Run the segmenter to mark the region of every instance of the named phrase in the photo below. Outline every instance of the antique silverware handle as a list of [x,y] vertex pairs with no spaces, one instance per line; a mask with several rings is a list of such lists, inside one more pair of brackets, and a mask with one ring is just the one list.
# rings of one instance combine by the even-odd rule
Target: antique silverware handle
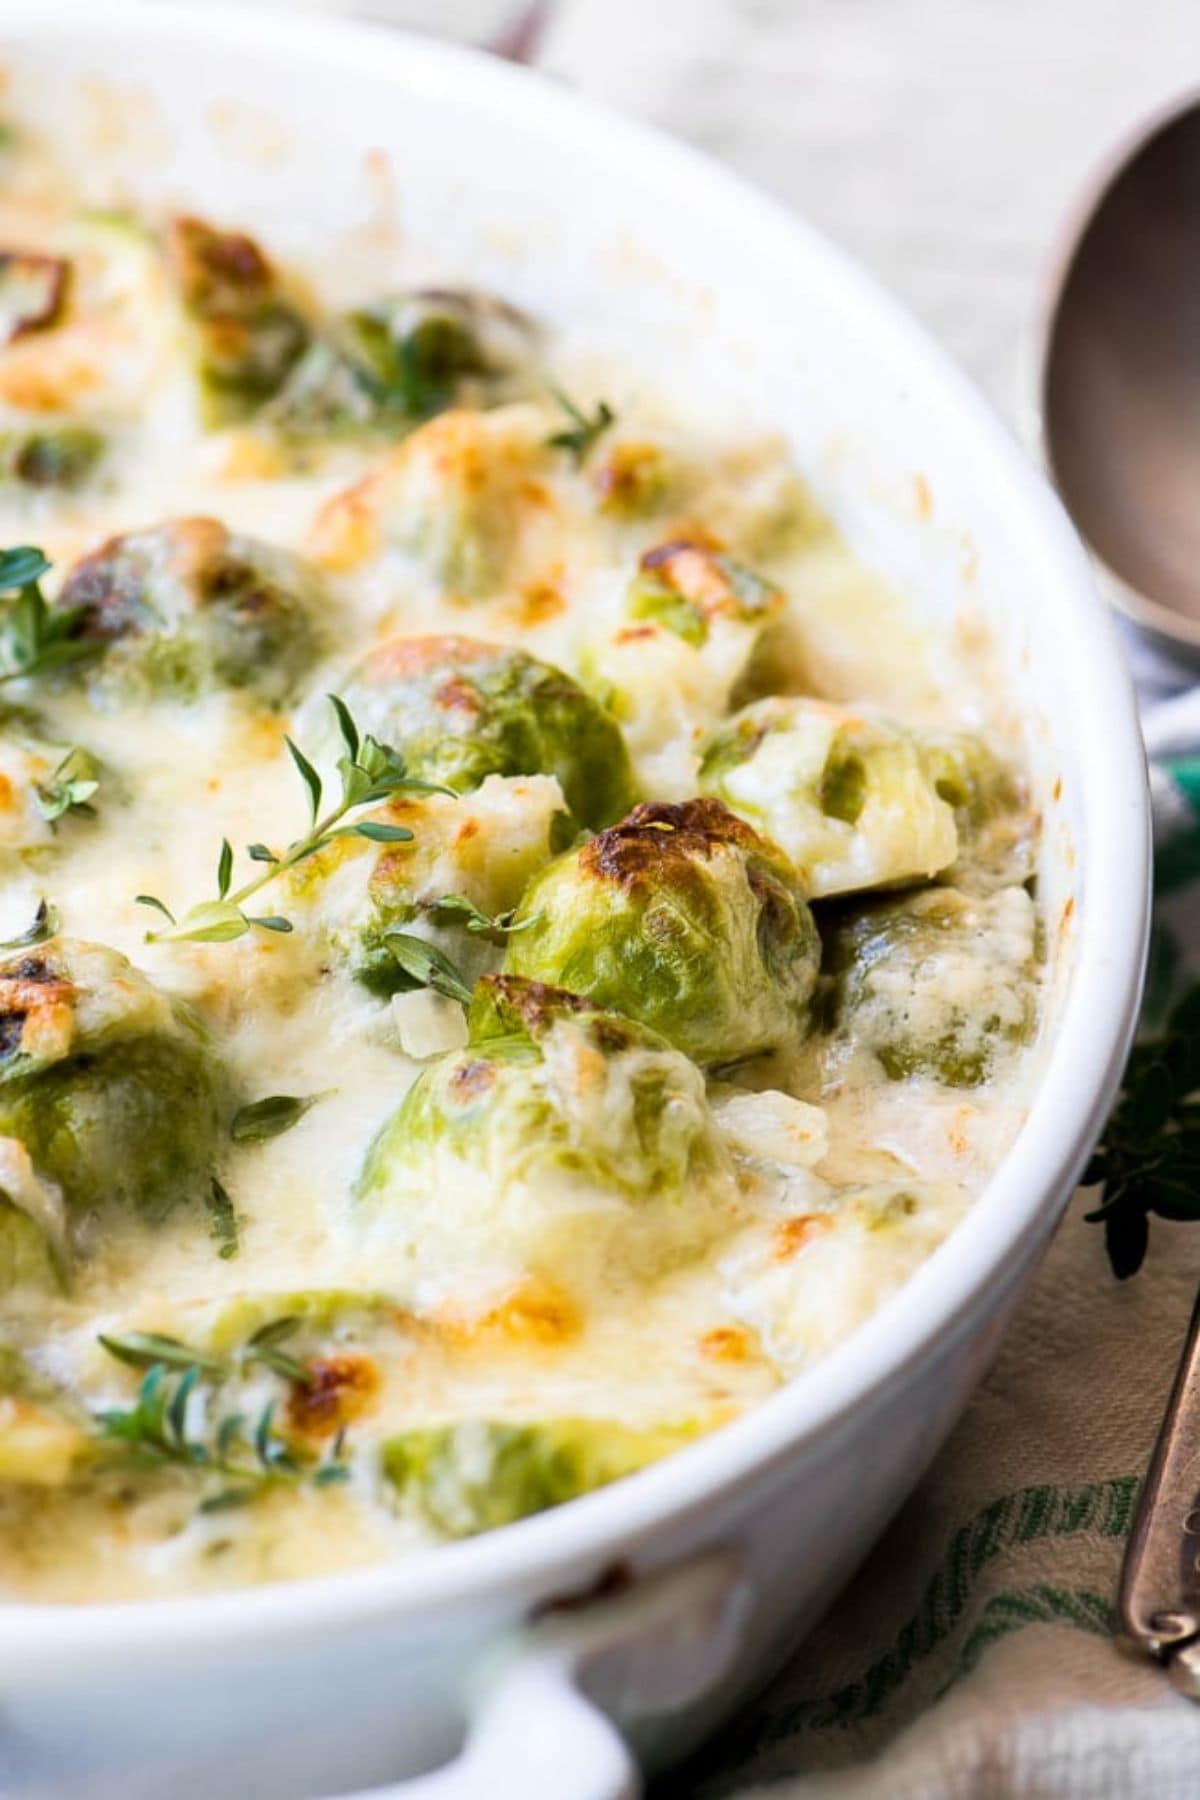
[[1119,1592],[1121,1631],[1130,1645],[1166,1663],[1175,1686],[1200,1701],[1200,1299],[1198,1295],[1168,1406],[1140,1498],[1124,1561]]

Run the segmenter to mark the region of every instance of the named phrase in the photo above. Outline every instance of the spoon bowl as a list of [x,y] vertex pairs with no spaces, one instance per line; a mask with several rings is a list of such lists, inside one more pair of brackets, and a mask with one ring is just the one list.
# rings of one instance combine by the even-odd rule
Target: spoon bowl
[[1077,526],[1114,578],[1114,599],[1145,631],[1200,664],[1200,95],[1192,94],[1138,132],[1103,175],[1067,247],[1049,309],[1042,387],[1045,446],[1053,477]]

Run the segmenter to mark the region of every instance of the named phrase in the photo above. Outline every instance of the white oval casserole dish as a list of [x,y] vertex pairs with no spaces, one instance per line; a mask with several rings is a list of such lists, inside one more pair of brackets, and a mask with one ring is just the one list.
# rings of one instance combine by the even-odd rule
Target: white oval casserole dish
[[[703,159],[533,77],[481,57],[362,26],[101,1],[5,0],[1,51],[17,111],[80,143],[103,114],[110,153],[146,194],[176,198],[259,233],[283,256],[370,232],[388,205],[413,241],[435,246],[437,275],[467,274],[553,321],[602,317],[614,343],[635,340],[786,432],[797,461],[854,546],[947,633],[967,619],[992,633],[1003,674],[1024,717],[1047,824],[1041,885],[1052,946],[1046,1041],[1028,1120],[969,1217],[894,1298],[822,1364],[750,1415],[667,1462],[556,1512],[397,1566],[220,1597],[80,1609],[15,1606],[0,1610],[0,1786],[5,1794],[196,1798],[222,1789],[262,1797],[330,1794],[435,1767],[461,1741],[478,1661],[557,1595],[586,1595],[618,1565],[631,1592],[573,1612],[570,1626],[541,1627],[543,1653],[500,1684],[505,1706],[437,1792],[573,1796],[626,1792],[622,1755],[558,1685],[576,1642],[620,1643],[591,1678],[608,1708],[653,1760],[675,1756],[761,1680],[824,1606],[933,1454],[985,1368],[1056,1224],[1113,1093],[1136,1010],[1147,920],[1149,856],[1145,777],[1133,698],[1083,554],[1044,483],[937,349],[819,237]],[[684,1575],[644,1592],[646,1576],[679,1565]],[[707,1644],[703,1621],[720,1617],[720,1643]],[[654,1681],[635,1641],[653,1640]]]

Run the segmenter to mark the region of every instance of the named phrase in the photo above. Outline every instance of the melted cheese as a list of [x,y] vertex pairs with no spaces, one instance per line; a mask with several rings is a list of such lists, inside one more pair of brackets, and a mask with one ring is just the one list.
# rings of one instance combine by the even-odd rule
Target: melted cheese
[[[861,566],[813,507],[776,443],[751,431],[732,443],[680,406],[671,425],[628,419],[581,465],[546,443],[562,421],[549,401],[444,415],[393,445],[338,443],[296,460],[253,426],[206,434],[199,425],[183,336],[155,249],[154,221],[80,219],[67,189],[30,174],[0,203],[0,241],[79,260],[70,317],[0,349],[0,431],[82,412],[110,437],[101,471],[75,492],[0,490],[0,542],[41,544],[60,572],[111,534],[197,514],[318,561],[328,582],[324,654],[291,715],[260,707],[248,692],[95,704],[79,683],[11,684],[23,708],[0,737],[1,936],[19,933],[45,895],[71,936],[114,947],[200,1015],[244,1101],[279,1094],[316,1098],[299,1122],[271,1141],[223,1145],[218,1170],[238,1216],[237,1254],[224,1258],[204,1212],[182,1206],[155,1224],[107,1215],[77,1224],[70,1284],[62,1295],[14,1291],[3,1300],[5,1336],[70,1406],[35,1410],[18,1451],[0,1465],[0,1588],[26,1598],[85,1600],[201,1590],[347,1568],[428,1545],[431,1532],[395,1506],[381,1477],[377,1449],[389,1434],[457,1420],[620,1419],[625,1426],[716,1425],[753,1405],[853,1329],[951,1229],[1020,1122],[1022,1058],[966,1096],[923,1081],[892,1083],[861,1056],[828,1080],[793,1046],[705,1091],[699,1071],[678,1105],[712,1106],[723,1143],[711,1196],[623,1202],[542,1170],[506,1192],[449,1154],[400,1219],[366,1215],[352,1196],[369,1147],[426,1061],[464,1041],[457,1002],[424,992],[379,999],[356,981],[342,951],[363,920],[366,876],[380,851],[360,840],[262,896],[297,928],[210,944],[147,942],[146,893],[181,911],[211,894],[222,839],[236,850],[235,884],[255,873],[242,847],[264,839],[277,849],[306,830],[306,801],[283,741],[298,735],[337,792],[324,699],[366,651],[397,633],[456,632],[520,646],[590,681],[624,724],[642,791],[665,800],[693,794],[703,740],[751,684],[958,726],[979,705],[980,673],[923,638],[901,599]],[[347,1479],[327,1485],[281,1479],[241,1505],[204,1511],[215,1488],[189,1470],[133,1470],[120,1483],[72,1471],[71,1442],[91,1442],[99,1410],[132,1407],[140,1375],[103,1351],[99,1333],[160,1332],[228,1355],[271,1319],[302,1313],[314,1294],[335,1296],[295,1340],[340,1369]],[[563,796],[550,776],[490,777],[475,794],[415,802],[408,881],[414,905],[458,892],[490,915],[507,911],[548,855]],[[716,622],[702,644],[627,615],[627,585],[643,551],[696,536],[762,568],[788,599],[765,636],[743,622]],[[36,795],[70,745],[86,748],[102,768],[94,815],[46,820]],[[226,1408],[303,1410],[279,1374],[260,1364],[233,1379]],[[10,1144],[0,1186],[63,1230],[59,1203]],[[599,1082],[587,1128],[620,1144],[631,1129],[626,1094]],[[1027,952],[1032,910],[1022,894],[995,912],[999,954]],[[431,932],[476,976],[499,961],[495,938]],[[941,973],[968,1013],[994,1004],[973,968],[948,959]],[[581,1048],[567,1028],[553,1044],[546,1079],[579,1085]],[[196,1391],[187,1430],[203,1436],[225,1403]],[[944,833],[913,867],[944,862]],[[304,1440],[328,1455],[331,1431]]]

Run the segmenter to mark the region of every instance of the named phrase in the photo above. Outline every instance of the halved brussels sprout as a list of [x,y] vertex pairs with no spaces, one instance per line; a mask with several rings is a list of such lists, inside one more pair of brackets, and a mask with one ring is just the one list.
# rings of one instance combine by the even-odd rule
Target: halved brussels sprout
[[356,1188],[360,1201],[388,1221],[389,1240],[417,1284],[441,1280],[467,1256],[477,1280],[492,1270],[495,1286],[533,1273],[565,1284],[594,1283],[621,1272],[645,1279],[698,1254],[728,1222],[733,1198],[732,1166],[714,1125],[700,1071],[655,1033],[567,993],[510,977],[492,976],[478,983],[471,1011],[469,1045],[427,1066],[372,1144]]
[[226,1083],[201,1025],[182,1004],[167,997],[115,950],[75,940],[55,939],[0,960],[0,1138],[16,1139],[25,1148],[38,1182],[58,1188],[69,1210],[77,1212],[110,1204],[133,1208],[151,1219],[206,1190],[228,1111]]
[[1036,910],[1025,888],[1011,887],[975,897],[941,885],[901,897],[843,907],[822,916],[825,953],[819,1021],[828,1041],[823,1062],[831,1075],[860,1053],[872,1057],[891,1081],[922,1075],[951,1087],[975,1087],[988,1079],[1007,1054],[1032,1037],[1037,1020]]
[[318,562],[348,572],[393,552],[399,553],[406,582],[432,584],[438,595],[463,603],[520,591],[522,578],[539,573],[561,553],[561,523],[546,478],[551,469],[544,413],[532,406],[507,406],[488,412],[454,409],[428,421],[383,458],[368,476],[329,501],[316,520],[311,548]]
[[947,798],[918,738],[899,727],[845,708],[805,698],[771,697],[747,707],[709,739],[700,768],[703,790],[718,796],[739,815],[769,834],[795,863],[810,895],[821,896],[930,878],[954,863],[959,849],[954,806]]
[[620,729],[604,708],[567,674],[521,651],[460,636],[395,638],[371,653],[354,672],[341,692],[360,726],[401,751],[410,773],[466,794],[492,774],[509,776],[543,774],[556,777],[572,815],[589,828],[607,824],[627,809],[633,798],[632,774]]
[[167,236],[168,265],[193,334],[198,376],[207,422],[216,426],[245,418],[276,394],[309,343],[310,329],[296,306],[285,296],[278,274],[256,242],[246,234],[218,229],[195,217],[183,216],[171,220]]
[[391,1438],[383,1446],[382,1470],[403,1509],[446,1538],[462,1538],[499,1527],[556,1506],[626,1476],[692,1441],[702,1428],[690,1423],[637,1427],[602,1418],[568,1417],[530,1423],[479,1419],[411,1430]]
[[723,620],[760,629],[786,605],[782,591],[747,567],[706,544],[695,540],[679,539],[644,552],[628,595],[628,613],[634,620],[653,619],[696,648],[707,643],[714,624]]
[[219,687],[251,690],[270,706],[285,703],[318,655],[321,642],[319,622],[324,599],[318,578],[299,558],[255,539],[235,534],[214,518],[190,517],[112,538],[74,565],[64,585],[59,604],[83,609],[76,635],[104,646],[104,658],[87,666],[86,677],[100,692],[133,690],[184,701]]
[[15,1346],[0,1341],[0,1481],[40,1487],[62,1486],[90,1451],[89,1439],[76,1409],[58,1388],[37,1371]]
[[641,784],[665,798],[683,799],[696,791],[697,750],[706,730],[727,714],[736,692],[771,625],[785,606],[785,597],[776,586],[699,537],[674,539],[646,552],[626,595],[626,619],[604,640],[591,642],[586,652],[588,674],[622,724]]
[[528,360],[534,338],[531,321],[499,299],[471,291],[430,289],[392,296],[338,316],[297,363],[270,409],[268,419],[284,433],[304,437],[356,436],[416,424],[452,407],[481,406],[511,395],[513,379]]
[[804,1032],[820,954],[816,929],[794,872],[778,849],[715,799],[696,799],[677,805],[653,803],[637,806],[628,818],[557,860],[529,885],[515,921],[526,928],[509,938],[505,971],[560,986],[650,1026],[701,1064],[728,1063],[786,1045]]

